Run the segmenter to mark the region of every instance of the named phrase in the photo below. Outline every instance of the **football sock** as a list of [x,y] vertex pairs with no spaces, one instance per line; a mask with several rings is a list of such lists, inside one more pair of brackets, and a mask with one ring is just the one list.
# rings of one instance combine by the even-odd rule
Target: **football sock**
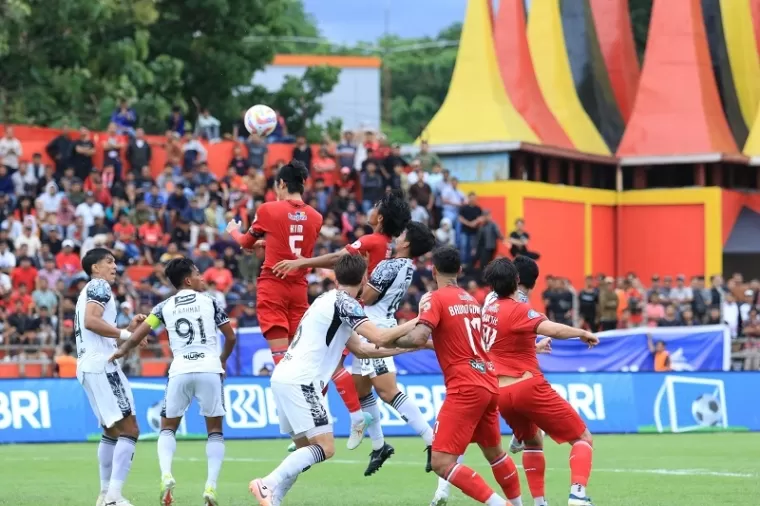
[[283,346],[281,347],[272,347],[271,350],[273,359],[275,366],[284,358],[286,351],[287,353],[288,346]]
[[356,424],[364,420],[361,411],[361,407],[352,376],[345,368],[341,367],[333,374],[332,379],[340,396],[348,410],[350,415],[352,424]]
[[520,484],[519,477],[516,466],[513,460],[505,453],[501,456],[491,463],[492,472],[497,482],[502,489],[508,501],[514,506],[522,506]]
[[[444,474],[447,481],[460,489],[463,493],[481,503],[485,503],[491,505],[506,505],[505,501],[498,496],[493,491],[483,479],[483,478],[470,468],[461,464],[454,463]],[[501,502],[490,502],[495,495],[497,499],[501,499]]]
[[285,496],[293,486],[297,480],[298,475],[294,476],[294,477],[283,480],[280,484],[275,490],[272,497],[278,499],[280,503],[281,503]]
[[399,392],[390,403],[399,413],[406,422],[416,433],[422,437],[426,445],[431,445],[433,438],[433,430],[424,418],[418,406],[413,402],[403,393]]
[[112,471],[113,461],[113,454],[117,440],[105,435],[103,435],[99,444],[97,453],[98,457],[101,488],[101,492],[106,492],[108,488]]
[[159,464],[161,475],[171,474],[173,457],[176,450],[176,440],[174,430],[168,429],[162,429],[159,435],[157,445]]
[[571,493],[582,498],[586,496],[585,488],[588,482],[589,477],[591,473],[593,453],[593,447],[587,442],[582,440],[573,444],[570,454],[569,461],[571,473]]
[[530,447],[526,447],[523,453],[522,461],[525,474],[531,494],[535,501],[535,505],[542,505],[545,501],[545,473],[546,465],[544,453],[541,448]]
[[371,415],[373,419],[368,427],[368,431],[372,444],[372,449],[377,450],[383,447],[384,443],[384,437],[381,425],[381,414],[374,394],[371,392],[365,397],[359,400],[363,411]]
[[278,467],[262,480],[265,485],[272,490],[276,488],[287,479],[295,477],[317,463],[323,462],[326,458],[324,451],[320,445],[310,445],[298,449],[287,457],[283,461]]
[[206,453],[208,462],[207,467],[208,472],[206,486],[209,487],[216,488],[217,481],[225,454],[225,447],[223,435],[221,432],[212,432],[208,434],[208,438],[206,446]]
[[113,462],[113,468],[107,494],[107,499],[120,499],[122,496],[122,489],[130,471],[134,455],[137,438],[126,435],[121,435],[118,439],[114,449]]
[[488,506],[509,506],[509,504],[502,498],[496,494],[495,493],[484,503]]

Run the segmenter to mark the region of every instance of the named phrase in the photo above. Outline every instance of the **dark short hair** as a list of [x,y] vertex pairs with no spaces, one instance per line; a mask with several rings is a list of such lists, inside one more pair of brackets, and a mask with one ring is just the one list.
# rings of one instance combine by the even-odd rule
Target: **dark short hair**
[[411,211],[408,203],[401,193],[396,191],[393,191],[384,195],[378,202],[377,207],[377,211],[383,219],[382,226],[384,234],[394,238],[400,236],[411,220]]
[[70,355],[73,351],[73,346],[68,342],[66,342],[63,347],[63,350],[66,355]]
[[513,294],[517,289],[519,275],[516,267],[509,259],[503,258],[495,260],[488,264],[483,275],[484,280],[494,291],[500,297],[507,297]]
[[363,256],[346,254],[341,256],[336,263],[334,267],[335,277],[339,285],[350,286],[358,286],[361,284],[367,269],[367,263]]
[[461,258],[458,249],[452,246],[442,246],[433,250],[432,258],[434,266],[439,273],[454,275],[458,274],[461,268]]
[[533,289],[539,276],[539,268],[537,263],[532,259],[523,255],[519,255],[514,259],[513,263],[518,272],[519,276],[518,283],[524,286],[528,289]]
[[421,256],[430,252],[435,245],[435,237],[433,233],[426,225],[419,222],[411,221],[407,224],[406,231],[406,239],[410,245],[410,254],[413,258]]
[[114,257],[111,251],[105,248],[98,247],[90,250],[86,253],[82,260],[82,267],[85,272],[88,276],[92,276],[92,267],[96,264],[100,262],[104,259],[108,257]]
[[285,184],[289,193],[303,194],[305,190],[305,182],[309,175],[308,170],[303,163],[297,160],[293,160],[279,169],[275,178],[275,182],[283,181]]
[[192,275],[195,269],[197,268],[192,260],[185,257],[171,259],[166,265],[164,270],[165,274],[175,288],[180,289],[182,286],[185,279]]

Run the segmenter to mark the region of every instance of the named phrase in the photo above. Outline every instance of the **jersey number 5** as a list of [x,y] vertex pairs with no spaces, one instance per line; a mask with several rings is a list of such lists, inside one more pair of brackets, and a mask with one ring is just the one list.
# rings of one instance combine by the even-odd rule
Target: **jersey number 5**
[[302,243],[304,239],[304,235],[289,235],[289,245],[292,252],[295,256],[301,256],[302,249],[298,246]]

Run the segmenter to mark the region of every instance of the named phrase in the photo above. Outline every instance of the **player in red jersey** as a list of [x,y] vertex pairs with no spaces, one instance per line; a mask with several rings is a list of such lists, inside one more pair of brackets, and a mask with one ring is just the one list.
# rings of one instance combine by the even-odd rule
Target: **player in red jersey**
[[385,347],[418,348],[425,345],[432,333],[436,354],[443,373],[447,394],[435,424],[431,464],[436,473],[477,501],[492,506],[504,506],[508,503],[492,490],[477,472],[456,461],[471,442],[478,443],[486,459],[490,462],[494,476],[512,505],[521,506],[519,477],[514,462],[502,449],[498,409],[498,383],[493,367],[483,347],[480,329],[481,308],[475,299],[457,284],[457,278],[461,270],[460,254],[456,248],[445,246],[433,251],[433,274],[439,289],[424,296],[420,304],[419,322],[410,334],[389,342],[380,343]]
[[[393,192],[385,194],[376,204],[369,217],[369,222],[373,229],[373,233],[362,237],[339,251],[313,258],[306,258],[307,254],[298,259],[283,259],[274,266],[273,272],[280,277],[288,276],[295,270],[314,268],[332,268],[340,257],[347,254],[364,256],[368,263],[368,277],[372,273],[377,265],[383,260],[391,257],[393,240],[403,232],[411,218],[409,206],[402,195]],[[355,449],[361,443],[366,428],[372,420],[369,415],[362,414],[360,403],[351,373],[344,368],[344,361],[349,351],[346,351],[332,378],[337,390],[348,410],[352,421],[351,436],[346,444],[349,449]]]
[[252,249],[257,242],[266,238],[264,261],[257,285],[257,313],[262,332],[270,347],[275,364],[279,363],[287,349],[304,313],[309,307],[307,293],[306,270],[293,271],[283,279],[273,273],[272,268],[282,259],[293,259],[302,255],[311,255],[323,222],[322,215],[303,201],[304,184],[309,172],[301,162],[294,161],[280,168],[275,178],[274,188],[279,200],[262,204],[257,211],[253,222],[247,233],[240,233],[240,223],[232,219],[226,229],[243,249]]
[[[532,455],[526,466],[526,473],[536,505],[545,505],[543,489],[543,474],[545,467],[541,429],[558,443],[570,443],[572,447],[570,454],[571,484],[568,506],[593,506],[585,490],[591,472],[592,460],[592,437],[585,424],[578,414],[551,386],[541,372],[536,353],[536,339],[538,334],[556,339],[569,339],[577,337],[592,347],[599,343],[598,338],[587,331],[552,322],[519,299],[518,290],[519,272],[509,259],[497,259],[490,263],[484,271],[484,280],[497,294],[482,310],[482,327],[483,345],[494,362],[499,385],[499,412],[514,431],[515,438],[525,442],[526,457]],[[528,466],[536,470],[530,473]]]

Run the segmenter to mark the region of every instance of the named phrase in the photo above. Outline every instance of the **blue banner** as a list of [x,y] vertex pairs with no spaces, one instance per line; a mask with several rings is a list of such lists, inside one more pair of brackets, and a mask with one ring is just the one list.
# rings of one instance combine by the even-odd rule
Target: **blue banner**
[[[654,341],[663,341],[669,354],[673,371],[728,371],[730,367],[730,333],[725,325],[710,326],[659,328],[644,328],[612,331],[599,333],[600,345],[589,350],[587,346],[578,340],[553,340],[553,354],[538,356],[543,372],[624,372],[653,371],[653,357],[649,351],[647,343],[647,334],[651,335]],[[271,353],[258,327],[252,328],[243,328],[238,331],[238,344],[228,363],[228,374],[244,376],[257,375],[263,367],[273,365]],[[440,374],[441,370],[434,353],[431,349],[398,356],[394,358],[399,374]],[[350,365],[352,357],[348,356],[346,363]]]
[[[756,401],[760,385],[760,372],[710,373],[643,373],[584,373],[546,374],[552,385],[584,419],[592,433],[682,432],[701,431],[760,431],[760,409]],[[83,390],[76,380],[60,379],[0,380],[0,443],[50,442],[98,440],[100,431]],[[282,437],[268,377],[228,378],[224,387],[226,410],[224,433],[226,438],[241,439]],[[158,435],[165,380],[154,378],[132,378],[130,382],[136,403],[136,414],[143,438],[154,438]],[[400,378],[400,387],[420,408],[427,421],[432,424],[445,398],[445,388],[440,375],[408,375]],[[414,435],[395,410],[380,402],[383,431],[390,436],[409,436]],[[347,413],[338,395],[332,389],[328,394],[328,404],[337,436],[348,436],[350,423]],[[180,426],[179,437],[205,438],[205,424],[194,402]],[[509,434],[509,428],[502,423],[503,434]]]

